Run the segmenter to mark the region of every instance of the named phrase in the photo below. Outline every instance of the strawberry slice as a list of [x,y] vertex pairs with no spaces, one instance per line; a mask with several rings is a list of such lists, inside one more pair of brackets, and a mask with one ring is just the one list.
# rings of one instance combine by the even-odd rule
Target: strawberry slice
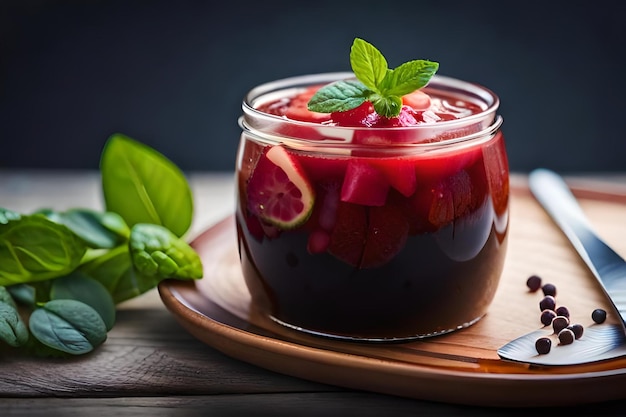
[[383,174],[369,163],[363,160],[354,158],[348,162],[344,179],[341,191],[341,201],[370,206],[382,206],[385,202],[389,187],[389,183]]
[[290,229],[299,226],[308,219],[312,211],[315,197],[315,193],[304,172],[297,158],[282,146],[278,145],[268,148],[260,157],[248,183],[247,191],[248,199],[248,208],[252,214],[269,223],[282,229]]

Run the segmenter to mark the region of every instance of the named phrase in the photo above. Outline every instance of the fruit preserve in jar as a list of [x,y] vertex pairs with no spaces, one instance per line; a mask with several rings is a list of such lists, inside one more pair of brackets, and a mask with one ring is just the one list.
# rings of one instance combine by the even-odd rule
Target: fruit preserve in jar
[[394,82],[402,83],[401,67],[368,78],[359,65],[358,48],[370,44],[354,42],[350,59],[355,72],[318,74],[284,79],[259,86],[248,93],[243,102],[242,131],[237,159],[237,197],[236,220],[242,271],[256,311],[289,328],[333,338],[370,341],[395,341],[436,336],[469,326],[485,315],[496,291],[505,259],[509,208],[509,171],[496,94],[479,85],[433,74],[419,87],[396,88]]

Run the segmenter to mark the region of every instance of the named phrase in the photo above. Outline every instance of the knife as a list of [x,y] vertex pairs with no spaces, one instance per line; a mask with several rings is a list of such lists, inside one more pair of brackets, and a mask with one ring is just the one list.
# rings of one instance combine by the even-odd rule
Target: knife
[[626,261],[605,243],[596,233],[563,178],[554,172],[543,168],[532,170],[529,176],[529,187],[535,197],[569,240],[599,283],[620,318],[620,325],[607,324],[597,325],[586,328],[582,338],[568,345],[554,346],[548,354],[539,355],[535,348],[535,341],[542,336],[548,337],[553,333],[551,328],[539,329],[510,342],[498,350],[498,355],[504,359],[546,365],[579,364],[614,358],[626,355]]

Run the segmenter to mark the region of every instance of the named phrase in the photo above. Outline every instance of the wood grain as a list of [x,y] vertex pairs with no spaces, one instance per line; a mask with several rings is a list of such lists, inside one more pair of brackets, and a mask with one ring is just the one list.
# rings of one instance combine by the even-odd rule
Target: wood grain
[[[591,310],[601,307],[609,311],[609,322],[616,323],[617,319],[598,284],[561,232],[525,188],[519,185],[512,188],[509,247],[500,286],[487,315],[476,324],[466,329],[438,337],[400,344],[375,344],[342,342],[311,336],[282,327],[256,312],[251,302],[239,267],[233,218],[228,217],[193,242],[205,265],[205,278],[197,282],[167,281],[160,286],[164,302],[187,329],[199,339],[233,357],[279,372],[325,383],[422,399],[444,401],[449,386],[461,392],[450,401],[477,405],[489,403],[512,406],[562,404],[566,397],[554,397],[553,393],[565,393],[575,386],[585,387],[585,391],[577,396],[576,402],[583,403],[624,397],[624,393],[614,385],[626,382],[626,358],[622,357],[603,362],[548,368],[500,360],[496,350],[513,339],[541,327],[539,303],[542,294],[528,292],[525,280],[533,273],[556,285],[558,304],[567,306],[572,313],[572,320],[585,326],[591,324]],[[580,192],[581,203],[602,236],[620,252],[626,253],[626,242],[619,238],[626,233],[626,225],[622,220],[626,214],[626,195]],[[597,379],[606,384],[599,386]]]
[[[518,416],[540,413],[622,416],[626,401],[603,402],[598,404],[539,408],[531,410],[493,407],[473,407],[427,401],[421,401],[321,384],[272,372],[222,354],[189,334],[164,307],[157,292],[153,291],[120,306],[117,322],[104,345],[88,356],[63,360],[37,359],[0,352],[0,416],[48,417],[67,416],[214,416],[250,415],[287,416],[348,415],[371,416],[386,415],[403,416],[427,415],[438,416]],[[80,171],[0,171],[0,206],[26,212],[46,206],[61,209],[65,207],[101,207],[97,173]],[[233,180],[231,174],[192,173],[190,179],[198,202],[194,230],[196,235],[232,211]],[[593,215],[612,242],[623,247],[626,242],[612,231],[614,224],[624,224],[623,218],[614,219],[604,218],[604,212]],[[615,189],[600,176],[594,179],[584,176],[578,180],[587,188]],[[626,177],[616,176],[613,183],[624,184]],[[523,183],[523,176],[514,176],[513,181]],[[597,211],[593,203],[585,207]],[[547,274],[551,269],[545,268],[540,271]],[[577,391],[568,394],[575,399]]]
[[164,308],[120,310],[116,324],[109,334],[108,340],[98,349],[89,355],[66,359],[24,357],[6,352],[0,357],[0,397],[38,397],[43,396],[66,397],[138,396],[255,393],[318,391],[332,391],[337,389],[278,374],[269,374],[249,364],[231,359],[201,343],[182,329]]
[[469,407],[452,404],[418,401],[397,397],[361,392],[347,391],[326,393],[321,392],[275,393],[267,395],[249,394],[137,397],[109,398],[35,398],[26,400],[12,399],[0,399],[3,416],[24,417],[42,416],[53,417],[97,416],[170,417],[270,416],[275,417],[343,416],[376,417],[387,415],[398,417],[432,416],[497,417],[517,417],[535,415],[553,415],[595,416],[600,415],[604,417],[623,416],[623,402],[609,402],[591,405],[528,409],[490,407]]

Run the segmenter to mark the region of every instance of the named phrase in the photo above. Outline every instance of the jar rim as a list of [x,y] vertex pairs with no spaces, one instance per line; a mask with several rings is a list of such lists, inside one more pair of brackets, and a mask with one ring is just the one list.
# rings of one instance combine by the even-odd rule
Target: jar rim
[[499,107],[500,99],[493,91],[479,84],[437,74],[433,76],[424,90],[459,95],[482,108],[480,112],[461,118],[409,126],[391,127],[341,126],[289,119],[283,116],[263,112],[258,109],[258,105],[283,96],[286,91],[293,89],[294,93],[299,89],[314,85],[324,84],[340,80],[355,78],[353,72],[326,72],[288,77],[261,84],[248,91],[242,102],[243,115],[238,122],[242,128],[267,140],[273,135],[275,142],[282,142],[284,134],[276,132],[272,127],[279,125],[286,125],[308,129],[316,129],[327,139],[315,140],[304,137],[288,137],[289,142],[298,141],[313,143],[324,142],[326,146],[336,146],[344,143],[352,147],[351,139],[354,132],[362,131],[373,132],[413,132],[421,137],[435,136],[440,133],[478,124],[480,128],[466,135],[434,141],[423,140],[401,143],[385,144],[389,147],[440,146],[474,139],[495,132],[502,122],[501,116],[496,117],[496,112]]

